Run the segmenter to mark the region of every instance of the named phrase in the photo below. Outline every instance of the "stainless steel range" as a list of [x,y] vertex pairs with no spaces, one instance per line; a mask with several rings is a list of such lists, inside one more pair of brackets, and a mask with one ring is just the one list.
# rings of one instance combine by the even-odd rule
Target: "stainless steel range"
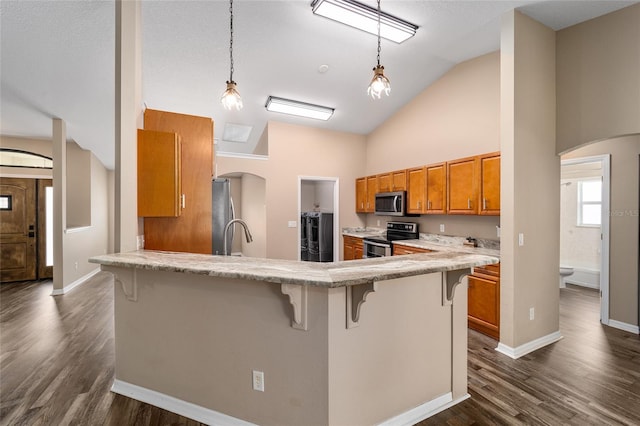
[[386,236],[385,238],[364,238],[363,243],[363,258],[368,258],[390,256],[393,254],[392,247],[393,249],[392,241],[402,240],[417,239],[419,238],[418,224],[411,222],[388,222]]

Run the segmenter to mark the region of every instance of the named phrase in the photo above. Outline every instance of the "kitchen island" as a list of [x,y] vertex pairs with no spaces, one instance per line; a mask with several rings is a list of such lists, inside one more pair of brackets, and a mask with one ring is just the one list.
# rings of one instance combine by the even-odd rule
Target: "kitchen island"
[[337,425],[412,424],[468,397],[467,390],[467,291],[465,274],[474,266],[496,263],[495,257],[452,251],[331,263],[318,263],[163,252],[139,251],[91,258],[115,277],[115,318],[116,378],[112,391],[152,404],[208,424]]

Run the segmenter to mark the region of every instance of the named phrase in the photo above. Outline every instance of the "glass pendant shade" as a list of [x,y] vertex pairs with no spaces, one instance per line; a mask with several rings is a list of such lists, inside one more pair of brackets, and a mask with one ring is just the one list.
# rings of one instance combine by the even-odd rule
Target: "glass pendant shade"
[[243,105],[242,100],[239,93],[236,88],[236,83],[233,81],[227,81],[227,88],[221,97],[221,102],[224,108],[228,110],[238,110],[242,109]]
[[379,99],[383,93],[388,96],[390,93],[391,88],[389,79],[384,75],[384,67],[381,65],[377,65],[373,70],[374,74],[367,91],[370,96],[375,99]]

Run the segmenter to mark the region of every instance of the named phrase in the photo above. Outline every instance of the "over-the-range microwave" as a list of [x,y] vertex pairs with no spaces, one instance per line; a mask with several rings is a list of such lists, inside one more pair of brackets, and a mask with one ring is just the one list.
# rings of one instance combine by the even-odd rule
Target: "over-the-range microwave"
[[397,216],[406,216],[406,191],[397,191],[395,192],[389,192],[377,193],[375,196],[375,207],[374,212],[376,215]]

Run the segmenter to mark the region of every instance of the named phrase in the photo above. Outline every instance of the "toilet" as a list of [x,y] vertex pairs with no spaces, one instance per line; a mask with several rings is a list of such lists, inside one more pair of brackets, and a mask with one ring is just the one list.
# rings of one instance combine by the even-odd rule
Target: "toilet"
[[560,266],[559,287],[562,288],[566,288],[565,278],[566,280],[566,278],[574,273],[574,269],[572,267],[564,265]]

